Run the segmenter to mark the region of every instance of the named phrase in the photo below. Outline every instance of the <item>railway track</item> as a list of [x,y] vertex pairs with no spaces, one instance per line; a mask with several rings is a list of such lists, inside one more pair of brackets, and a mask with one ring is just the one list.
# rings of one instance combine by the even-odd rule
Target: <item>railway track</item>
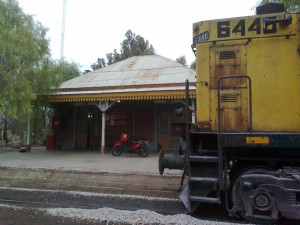
[[[25,169],[22,173],[18,173],[13,169],[1,170],[0,177],[0,206],[1,210],[0,221],[5,221],[4,212],[11,213],[10,209],[4,207],[21,207],[23,211],[19,211],[20,214],[25,213],[23,217],[29,219],[27,214],[34,215],[40,215],[39,209],[47,210],[58,209],[63,212],[63,209],[72,209],[90,211],[107,208],[124,211],[132,211],[145,210],[149,212],[155,212],[165,216],[186,215],[186,209],[179,200],[177,190],[180,178],[178,177],[161,177],[145,175],[131,174],[86,173],[67,171],[59,171],[37,170]],[[221,225],[220,221],[232,224],[248,224],[244,221],[229,217],[223,205],[219,206],[202,205],[192,217],[200,220],[205,220],[209,221],[213,224],[217,220]],[[47,225],[47,221],[52,219],[42,214],[39,218],[48,218],[43,220],[38,223]],[[11,215],[7,216],[8,222],[15,215]],[[285,222],[285,224],[298,224],[291,222]],[[53,224],[58,222],[56,220],[52,220]],[[71,224],[77,224],[72,220]],[[59,224],[64,224],[61,220]],[[85,221],[84,224],[90,224]],[[35,223],[27,223],[31,225]]]
[[33,207],[44,207],[73,208],[94,209],[106,207],[110,208],[132,210],[140,210],[138,209],[153,210],[162,214],[173,214],[184,213],[185,211],[184,207],[178,199],[168,198],[154,197],[135,195],[129,195],[86,192],[73,191],[55,190],[35,189],[13,188],[0,187],[0,202],[3,204],[8,204],[23,205]]
[[[10,168],[3,168],[0,174],[0,204],[10,206],[24,207],[32,210],[43,208],[45,209],[58,208],[64,209],[69,208],[88,210],[94,210],[102,208],[110,208],[118,210],[127,210],[131,211],[146,210],[164,215],[186,214],[186,209],[179,200],[177,191],[180,179],[180,177],[165,177],[141,174],[128,174],[106,173],[101,172],[97,173],[84,173],[75,171],[64,171],[33,169],[26,169],[22,170]],[[217,209],[206,206],[201,211],[193,216],[199,219],[226,221],[236,223],[236,221],[227,217],[226,211],[221,208]]]
[[[25,208],[51,210],[54,208],[62,210],[67,209],[80,210],[87,210],[89,211],[107,208],[118,210],[135,211],[145,210],[150,212],[154,212],[166,216],[174,216],[178,214],[186,215],[187,217],[185,208],[178,199],[146,196],[134,195],[112,194],[74,191],[54,190],[37,189],[17,188],[12,188],[0,187],[0,206],[6,205]],[[200,221],[204,219],[211,222],[213,224],[222,224],[221,221],[233,224],[240,224],[244,222],[235,219],[228,218],[226,213],[223,207],[215,208],[217,207],[210,207],[206,205],[196,214],[191,217]]]

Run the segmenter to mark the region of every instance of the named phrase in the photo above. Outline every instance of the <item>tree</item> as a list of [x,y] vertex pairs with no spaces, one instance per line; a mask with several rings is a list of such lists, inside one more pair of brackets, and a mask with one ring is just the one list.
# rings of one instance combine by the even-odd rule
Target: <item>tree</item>
[[121,44],[121,52],[120,59],[123,60],[130,57],[135,56],[144,55],[148,55],[155,54],[155,50],[152,45],[149,45],[149,42],[139,35],[135,35],[131,30],[128,30],[125,35],[126,39],[125,38]]
[[125,34],[126,39],[124,39],[120,45],[121,49],[119,54],[115,48],[112,53],[106,53],[107,63],[104,62],[106,61],[102,58],[98,58],[96,63],[92,64],[91,67],[93,70],[104,67],[107,65],[105,64],[109,65],[114,63],[128,58],[134,56],[155,54],[155,50],[151,44],[149,44],[149,41],[144,39],[142,36],[134,34],[131,30],[128,30]]
[[59,60],[52,63],[50,67],[50,72],[49,70],[50,75],[54,77],[53,83],[55,84],[59,84],[64,81],[69,80],[80,75],[80,67],[77,63],[73,62],[69,62],[64,60]]
[[257,5],[260,6],[271,2],[276,3],[280,3],[284,4],[285,10],[288,12],[300,12],[300,1],[298,0],[278,0],[274,1],[270,0],[262,0],[258,1]]
[[194,69],[195,71],[196,69],[196,61],[194,60],[191,64],[190,68]]
[[46,35],[47,29],[38,22],[33,20],[32,16],[27,15],[23,13],[16,0],[0,0],[0,77],[0,112],[4,118],[4,132],[5,134],[8,127],[8,121],[11,121],[16,118],[22,118],[32,112],[31,104],[36,97],[35,91],[36,85],[35,81],[36,71],[41,65],[41,61],[46,60],[50,58],[49,44]]
[[56,61],[45,61],[41,62],[42,66],[36,71],[36,74],[33,87],[35,87],[34,93],[37,93],[37,97],[32,101],[33,121],[33,134],[34,132],[33,140],[33,144],[37,143],[36,142],[37,134],[42,132],[40,131],[45,128],[46,117],[49,116],[50,111],[49,108],[50,107],[48,102],[49,93],[62,82],[71,79],[80,75],[79,65],[73,62],[68,62],[64,60],[60,60]]
[[97,69],[99,69],[105,67],[106,67],[106,63],[104,58],[98,58],[96,63],[92,64],[91,67],[93,70],[93,71]]
[[[49,41],[46,35],[48,30],[39,22],[34,20],[32,16],[25,14],[19,6],[17,0],[0,0],[0,92],[0,114],[2,116],[5,132],[9,121],[11,125],[14,120],[26,120],[27,116],[33,113],[34,119],[38,108],[43,106],[45,100],[52,90],[51,88],[58,86],[61,82],[72,77],[79,75],[79,70],[76,64],[63,61],[56,62],[52,62],[49,47]],[[46,96],[42,98],[37,96]]]
[[184,55],[183,55],[178,58],[176,58],[176,62],[177,62],[185,66],[186,66],[186,59]]
[[0,107],[0,112],[6,112],[7,116],[16,116],[21,113],[28,114],[31,112],[31,103],[36,97],[34,90],[36,71],[41,65],[41,61],[46,60],[50,58],[48,42],[46,35],[47,29],[38,22],[34,21],[32,17],[24,14],[18,4],[16,0],[0,0],[0,25],[1,29],[0,38]]

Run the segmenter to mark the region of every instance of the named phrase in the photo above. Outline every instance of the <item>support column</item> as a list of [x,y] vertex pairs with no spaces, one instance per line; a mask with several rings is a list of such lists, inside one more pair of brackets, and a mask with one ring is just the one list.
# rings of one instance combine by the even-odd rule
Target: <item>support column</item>
[[100,149],[101,154],[104,154],[105,152],[105,131],[106,121],[105,117],[106,119],[106,115],[105,111],[102,111],[102,125],[101,140],[101,151]]
[[154,146],[156,147],[154,147],[159,153],[159,118],[158,120],[159,116],[159,104],[155,103],[154,104]]
[[101,144],[100,153],[103,154],[105,153],[105,134],[106,118],[106,111],[116,103],[116,102],[101,101],[97,103],[93,103],[102,111],[102,125],[101,140]]

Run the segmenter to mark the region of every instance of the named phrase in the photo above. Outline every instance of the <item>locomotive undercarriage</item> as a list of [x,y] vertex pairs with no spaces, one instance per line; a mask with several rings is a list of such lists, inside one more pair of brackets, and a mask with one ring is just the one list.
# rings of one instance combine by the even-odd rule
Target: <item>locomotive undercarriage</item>
[[231,215],[238,215],[247,220],[258,223],[268,223],[278,221],[282,216],[290,219],[300,219],[300,168],[284,168],[277,171],[273,171],[268,168],[259,167],[255,168],[253,167],[246,170],[233,182],[231,189],[232,203],[233,205],[230,211]]
[[[192,154],[213,155],[217,155],[221,153],[215,150],[217,146],[211,143],[214,138],[217,144],[220,137],[222,156],[219,156],[223,162],[219,166],[219,182],[215,189],[224,191],[227,196],[227,209],[231,215],[240,216],[249,221],[259,223],[267,223],[274,222],[284,217],[292,219],[300,219],[300,164],[299,135],[295,134],[250,133],[239,134],[229,133],[224,133],[224,135],[211,134],[191,133],[191,148]],[[243,142],[247,136],[264,137],[268,137],[270,144],[251,144]],[[288,140],[293,140],[289,144]],[[202,164],[201,167],[206,166]]]
[[[280,145],[277,149],[272,144],[280,143],[272,141],[271,146],[258,145],[260,144],[240,146],[239,142],[232,141],[235,140],[242,140],[242,135],[246,136],[247,134],[237,134],[239,137],[233,134],[227,134],[222,137],[221,151],[217,149],[220,147],[218,141],[219,137],[217,133],[211,133],[191,132],[189,136],[187,147],[180,159],[178,155],[165,158],[162,154],[160,158],[160,168],[183,169],[188,178],[187,185],[180,195],[180,198],[190,213],[194,212],[200,203],[210,203],[221,204],[221,193],[225,193],[225,201],[229,215],[240,217],[255,223],[271,223],[279,220],[283,217],[291,219],[300,219],[300,150],[296,148],[291,148],[283,149]],[[286,137],[269,134],[270,140],[276,140],[278,136],[280,140],[285,139],[298,140],[299,136]]]

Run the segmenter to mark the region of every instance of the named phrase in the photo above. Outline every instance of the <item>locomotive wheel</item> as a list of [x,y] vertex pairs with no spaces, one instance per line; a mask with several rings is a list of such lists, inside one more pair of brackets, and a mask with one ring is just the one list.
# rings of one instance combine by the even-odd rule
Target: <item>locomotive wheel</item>
[[148,146],[142,146],[139,152],[139,156],[142,157],[147,157],[148,155],[148,151],[149,153],[148,148]]
[[248,216],[245,208],[245,204],[247,204],[247,207],[253,208],[252,207],[253,202],[251,202],[251,198],[249,198],[254,196],[247,196],[247,202],[244,203],[240,192],[241,188],[240,177],[244,175],[256,173],[259,173],[264,174],[271,170],[270,169],[265,167],[266,168],[261,168],[255,167],[257,168],[250,168],[244,172],[241,173],[235,180],[232,187],[232,200],[233,204],[237,203],[237,214],[244,219],[253,223],[258,224],[271,224],[278,221],[278,219],[275,219],[271,217],[268,218],[268,214],[266,213],[268,209],[272,207],[272,203],[274,202],[274,197],[272,196],[268,193],[258,188],[253,191],[257,194],[255,194],[254,202],[256,215],[259,214],[259,216]]
[[121,148],[119,147],[113,147],[112,150],[112,155],[117,156],[121,155],[123,152]]

